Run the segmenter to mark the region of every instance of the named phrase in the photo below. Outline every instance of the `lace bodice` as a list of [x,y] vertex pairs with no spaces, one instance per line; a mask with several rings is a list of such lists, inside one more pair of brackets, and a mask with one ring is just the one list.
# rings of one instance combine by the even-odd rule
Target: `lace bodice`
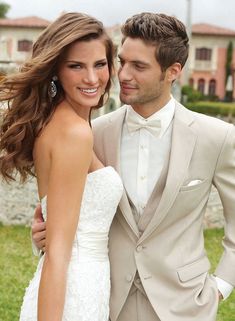
[[[95,259],[98,260],[107,259],[108,249],[107,249],[109,229],[115,213],[119,201],[123,191],[123,186],[120,178],[114,169],[110,166],[108,166],[97,170],[88,174],[84,190],[80,212],[78,225],[73,246],[73,254],[75,253],[75,249],[79,248],[79,261]],[[47,213],[46,208],[46,196],[41,200],[42,206],[43,218],[46,220]]]

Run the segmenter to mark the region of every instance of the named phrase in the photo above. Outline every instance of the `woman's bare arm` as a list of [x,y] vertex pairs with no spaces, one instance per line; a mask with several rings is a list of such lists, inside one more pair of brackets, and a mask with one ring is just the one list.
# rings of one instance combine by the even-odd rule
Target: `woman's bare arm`
[[83,192],[87,174],[92,158],[92,145],[93,143],[91,131],[87,124],[82,122],[77,126],[73,126],[66,130],[62,129],[63,133],[53,141],[53,146],[51,152],[51,165],[48,190],[47,195],[47,213],[46,246],[45,258],[43,267],[39,290],[38,307],[38,321],[62,320],[66,285],[66,275],[71,253],[72,246],[78,222],[79,214]]

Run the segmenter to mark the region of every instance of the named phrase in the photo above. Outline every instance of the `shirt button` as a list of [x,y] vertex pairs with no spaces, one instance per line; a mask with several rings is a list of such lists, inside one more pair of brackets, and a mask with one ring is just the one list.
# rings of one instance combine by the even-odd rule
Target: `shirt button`
[[132,280],[132,276],[133,275],[130,274],[126,275],[126,280],[127,282],[131,282]]
[[140,179],[143,180],[147,177],[145,176],[141,176]]

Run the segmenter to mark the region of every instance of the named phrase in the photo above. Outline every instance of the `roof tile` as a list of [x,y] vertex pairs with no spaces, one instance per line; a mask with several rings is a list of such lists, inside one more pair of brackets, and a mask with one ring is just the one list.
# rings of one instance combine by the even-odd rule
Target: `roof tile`
[[30,17],[18,18],[8,18],[0,19],[0,26],[9,27],[20,27],[39,28],[47,27],[50,23],[50,21],[40,18],[36,16],[28,16]]
[[192,34],[208,35],[223,36],[235,36],[235,30],[233,30],[221,27],[214,25],[204,23],[201,23],[197,24],[193,24],[192,27]]

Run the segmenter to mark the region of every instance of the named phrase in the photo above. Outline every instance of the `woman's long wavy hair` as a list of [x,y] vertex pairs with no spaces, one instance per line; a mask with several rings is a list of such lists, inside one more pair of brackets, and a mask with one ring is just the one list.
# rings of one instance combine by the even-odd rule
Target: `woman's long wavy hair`
[[[53,76],[56,75],[59,63],[61,58],[70,45],[77,41],[88,41],[94,39],[100,39],[105,44],[109,72],[111,76],[113,71],[113,63],[115,51],[114,45],[104,29],[103,24],[94,18],[84,14],[78,13],[66,13],[59,17],[56,21],[49,25],[39,37],[33,46],[32,57],[23,65],[18,73],[5,77],[0,83],[0,101],[6,108],[2,107],[2,113],[0,122],[0,172],[6,181],[14,180],[15,172],[18,171],[21,177],[23,183],[29,174],[34,175],[33,166],[33,151],[34,143],[36,138],[44,127],[49,121],[56,107],[64,99],[64,92],[58,81],[57,83],[58,91],[57,95],[52,99],[48,93],[48,89]],[[111,86],[111,78],[110,76],[106,89],[99,102],[97,108],[102,106],[104,102],[104,96],[107,97]]]

